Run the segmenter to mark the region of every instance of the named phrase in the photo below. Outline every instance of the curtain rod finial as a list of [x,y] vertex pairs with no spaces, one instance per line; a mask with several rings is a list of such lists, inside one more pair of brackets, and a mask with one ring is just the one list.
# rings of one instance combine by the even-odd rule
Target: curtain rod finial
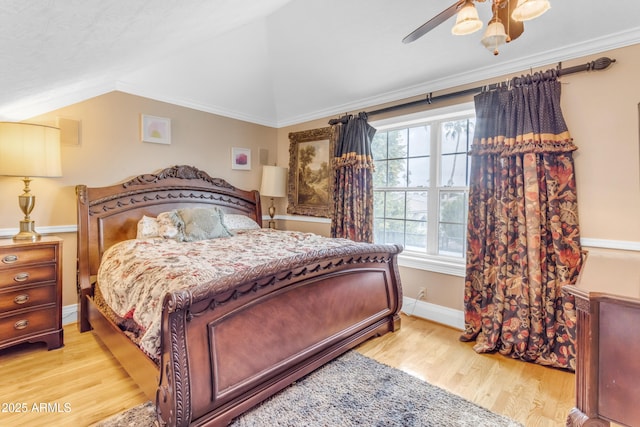
[[589,63],[589,70],[601,70],[605,69],[611,65],[613,63],[617,60],[606,57],[601,57]]

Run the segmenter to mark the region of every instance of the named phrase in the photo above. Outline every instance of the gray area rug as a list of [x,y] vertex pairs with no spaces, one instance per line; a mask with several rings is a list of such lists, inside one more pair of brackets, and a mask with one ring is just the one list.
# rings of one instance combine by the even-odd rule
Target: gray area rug
[[[394,368],[382,364],[353,351],[351,351],[320,368],[234,420],[231,427],[296,426],[312,427],[339,426],[386,426],[481,427],[521,426],[521,424],[487,410],[473,403]],[[96,426],[103,427],[153,426],[155,418],[154,407],[148,402],[103,421]]]

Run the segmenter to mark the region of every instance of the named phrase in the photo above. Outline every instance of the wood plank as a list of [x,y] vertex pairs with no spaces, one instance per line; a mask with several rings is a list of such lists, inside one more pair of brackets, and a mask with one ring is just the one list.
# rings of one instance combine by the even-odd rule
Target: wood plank
[[0,385],[0,403],[26,409],[26,412],[2,412],[1,409],[12,409],[7,407],[0,408],[0,426],[31,426],[44,425],[67,426],[87,426],[113,414],[143,402],[147,400],[143,393],[114,358],[91,333],[80,334],[75,323],[64,327],[65,346],[55,350],[47,351],[44,344],[24,344],[0,351],[0,375],[3,379]]

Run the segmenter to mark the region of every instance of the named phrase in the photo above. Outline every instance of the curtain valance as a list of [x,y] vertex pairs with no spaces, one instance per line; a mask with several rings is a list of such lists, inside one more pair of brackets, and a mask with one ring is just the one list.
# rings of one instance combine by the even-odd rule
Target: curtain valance
[[555,72],[550,79],[547,72],[519,78],[520,84],[504,86],[475,96],[476,117],[477,121],[471,153],[475,155],[497,154],[504,156],[528,153],[557,153],[570,152],[577,149],[573,142],[560,109],[561,84],[555,77]]

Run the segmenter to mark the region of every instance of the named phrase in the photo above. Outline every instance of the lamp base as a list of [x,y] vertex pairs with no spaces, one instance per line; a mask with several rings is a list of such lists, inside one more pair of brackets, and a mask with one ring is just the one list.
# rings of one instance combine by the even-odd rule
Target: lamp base
[[35,225],[34,221],[21,220],[20,223],[20,229],[19,233],[12,237],[15,240],[39,241],[41,237],[40,234],[35,231]]
[[31,180],[28,176],[23,178],[24,185],[23,194],[19,196],[19,204],[20,208],[24,214],[24,219],[20,221],[19,233],[13,237],[14,240],[27,241],[36,241],[40,239],[40,235],[35,230],[34,221],[30,219],[30,214],[35,205],[35,196],[30,193],[30,184]]
[[271,204],[268,209],[268,214],[269,212],[270,219],[268,223],[268,227],[272,229],[276,229],[276,223],[274,219],[274,217],[276,210],[274,204],[274,199],[272,196],[271,200]]

